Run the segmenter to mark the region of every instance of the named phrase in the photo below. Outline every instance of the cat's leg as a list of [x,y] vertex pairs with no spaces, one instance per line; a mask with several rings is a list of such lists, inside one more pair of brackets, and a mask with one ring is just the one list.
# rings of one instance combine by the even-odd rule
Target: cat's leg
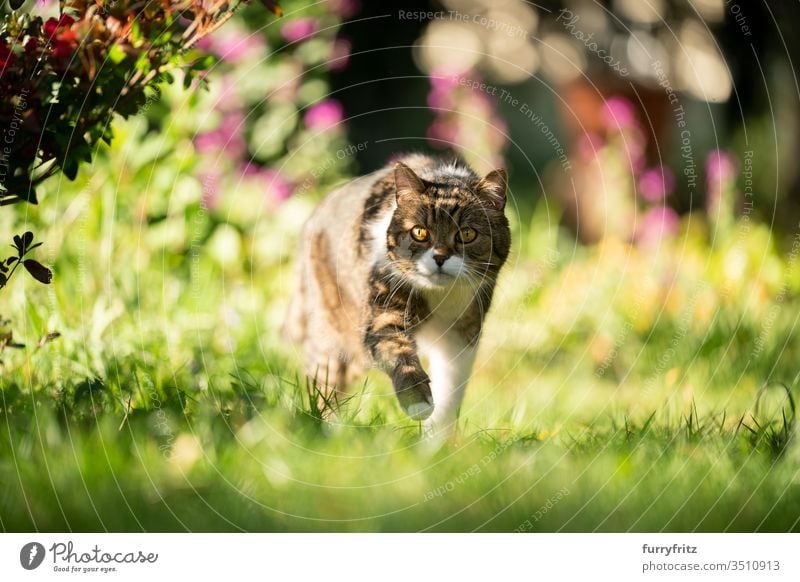
[[407,310],[411,299],[408,288],[393,286],[375,271],[370,282],[370,296],[365,317],[365,326],[364,345],[376,364],[390,375],[399,403],[409,417],[415,420],[424,420],[430,416],[434,408],[434,403],[431,395],[430,380],[422,365],[417,352],[416,342],[408,329]]
[[450,437],[455,431],[459,412],[471,373],[476,353],[476,346],[465,342],[460,333],[451,330],[440,334],[421,334],[418,338],[421,350],[428,357],[432,391],[435,410],[425,423],[425,432],[432,436]]

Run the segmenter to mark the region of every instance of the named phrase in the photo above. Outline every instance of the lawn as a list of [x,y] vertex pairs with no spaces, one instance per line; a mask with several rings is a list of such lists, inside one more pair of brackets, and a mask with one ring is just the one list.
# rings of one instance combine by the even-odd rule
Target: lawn
[[[796,333],[800,281],[791,249],[780,247],[765,226],[741,222],[711,243],[702,215],[684,215],[678,236],[657,246],[639,247],[611,241],[592,247],[578,247],[559,227],[551,205],[510,204],[515,249],[501,279],[461,418],[458,439],[442,445],[421,439],[418,426],[401,415],[386,377],[373,372],[331,411],[316,410],[313,384],[301,376],[298,355],[277,333],[289,295],[292,255],[299,227],[321,193],[304,194],[254,214],[247,189],[237,191],[236,204],[206,212],[201,181],[187,176],[180,140],[163,155],[164,135],[144,134],[142,119],[118,124],[116,140],[75,183],[55,177],[40,195],[50,203],[1,220],[9,230],[34,225],[43,244],[37,257],[53,266],[55,280],[49,287],[18,277],[2,292],[0,309],[21,348],[1,351],[0,526],[5,531],[792,531],[800,529],[800,451],[793,437],[800,341]],[[39,341],[53,331],[61,335],[49,342]]]

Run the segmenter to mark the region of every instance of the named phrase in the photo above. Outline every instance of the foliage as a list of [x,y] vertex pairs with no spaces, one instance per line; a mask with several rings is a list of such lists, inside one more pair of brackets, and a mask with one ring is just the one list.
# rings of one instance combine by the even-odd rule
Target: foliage
[[1,63],[0,90],[6,98],[0,106],[0,121],[6,133],[4,179],[0,187],[0,205],[23,201],[37,203],[36,185],[61,170],[71,180],[75,178],[80,162],[90,162],[95,145],[101,140],[109,143],[112,137],[111,118],[113,113],[126,117],[135,114],[147,99],[147,93],[160,82],[173,80],[169,69],[182,68],[187,85],[214,62],[192,47],[231,16],[240,3],[218,2],[211,4],[195,1],[157,3],[140,1],[91,2],[74,0],[61,4],[59,17],[46,20],[37,15],[12,12],[5,16],[0,31],[0,53]]
[[[37,204],[37,186],[61,170],[69,180],[75,180],[80,162],[90,163],[99,141],[110,143],[112,136],[112,115],[116,114],[124,118],[137,113],[163,82],[172,82],[174,69],[181,69],[187,87],[214,61],[193,47],[232,16],[240,2],[217,2],[213,4],[198,1],[162,2],[129,1],[93,2],[70,0],[59,5],[59,16],[44,20],[41,16],[12,11],[4,16],[0,30],[0,94],[5,95],[0,105],[0,124],[4,132],[0,164],[0,206],[26,201]],[[24,262],[25,268],[38,280],[49,284],[51,272],[30,258]],[[274,10],[279,10],[274,2],[265,2]],[[6,285],[7,277],[3,274],[1,288]]]
[[37,261],[33,259],[25,258],[30,251],[42,245],[42,243],[32,244],[34,237],[33,232],[28,231],[23,234],[14,236],[13,243],[16,254],[0,261],[0,290],[4,287],[20,265],[23,265],[32,277],[38,281],[45,284],[50,284],[52,277],[52,272]]

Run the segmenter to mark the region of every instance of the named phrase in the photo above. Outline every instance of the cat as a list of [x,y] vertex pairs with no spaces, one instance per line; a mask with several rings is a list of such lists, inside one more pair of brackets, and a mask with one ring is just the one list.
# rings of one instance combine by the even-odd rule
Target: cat
[[[409,154],[381,170],[354,180],[330,192],[307,221],[301,234],[296,269],[296,285],[283,329],[287,337],[302,347],[307,374],[331,390],[342,391],[373,364],[389,374],[400,406],[411,419],[425,421],[426,431],[452,434],[472,368],[481,331],[499,273],[508,256],[511,243],[509,224],[505,214],[507,174],[500,168],[481,178],[461,160],[449,161],[421,154]],[[419,356],[428,357],[428,374]]]

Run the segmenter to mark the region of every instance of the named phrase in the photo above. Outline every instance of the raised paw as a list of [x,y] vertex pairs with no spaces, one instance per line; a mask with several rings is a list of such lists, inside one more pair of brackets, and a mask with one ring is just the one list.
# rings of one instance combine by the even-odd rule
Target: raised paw
[[410,365],[398,365],[392,375],[393,386],[400,404],[407,415],[414,420],[424,420],[432,415],[434,408],[433,398],[430,387],[430,380],[427,374],[420,366]]

